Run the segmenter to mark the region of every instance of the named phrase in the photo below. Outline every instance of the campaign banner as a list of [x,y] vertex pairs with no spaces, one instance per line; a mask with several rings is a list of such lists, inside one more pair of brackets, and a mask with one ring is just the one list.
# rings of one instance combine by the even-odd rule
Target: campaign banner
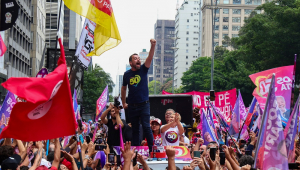
[[278,105],[277,112],[279,112],[282,118],[285,118],[281,120],[283,121],[287,121],[290,115],[290,108],[292,84],[293,77],[293,73],[294,65],[289,65],[291,66],[287,66],[279,67],[264,71],[250,75],[249,76],[250,78],[256,86],[256,87],[253,92],[253,96],[256,97],[257,100],[262,110],[264,110],[266,101],[268,94],[272,77],[272,74],[275,73],[275,90],[276,100]]
[[[234,106],[237,98],[236,95],[236,88],[229,90],[215,93],[215,101],[211,101],[211,103],[215,106],[220,109],[221,113],[225,116],[225,120],[228,122],[230,119],[230,104],[233,108]],[[202,107],[205,111],[207,111],[207,107],[209,104],[209,103],[207,99],[210,95],[210,93],[208,92],[203,92],[191,91],[193,92],[181,93],[178,94],[186,94],[193,95],[193,108],[198,107],[201,111]],[[173,94],[165,91],[162,91],[163,96],[164,95],[168,95]]]
[[[175,150],[175,159],[180,160],[192,160],[191,158],[190,151],[187,147],[183,146],[173,146],[173,147]],[[132,146],[131,147],[132,150],[135,147],[135,150],[139,152],[138,153],[145,157],[149,157],[149,150],[148,146]],[[121,163],[123,159],[120,149],[120,146],[114,146],[114,151],[115,151],[117,155],[121,155]],[[160,152],[165,152],[166,147],[164,146],[162,146],[163,150],[160,150]],[[164,157],[167,158],[167,157],[168,156]]]
[[87,57],[87,54],[94,50],[94,33],[96,26],[96,24],[88,19],[86,18],[81,34],[81,35],[78,46],[76,50],[75,56],[78,56],[78,62],[86,69],[87,69],[92,58],[91,57]]
[[0,124],[1,132],[2,130],[5,126],[4,124],[6,124],[7,125],[9,121],[10,115],[11,112],[13,107],[16,103],[16,99],[14,94],[9,91],[8,92],[6,96],[4,101],[0,110],[1,115]]
[[103,111],[106,110],[106,105],[109,100],[109,95],[108,86],[106,86],[106,87],[103,91],[101,95],[97,101],[96,106],[96,112],[95,121],[97,122],[100,117],[101,116]]

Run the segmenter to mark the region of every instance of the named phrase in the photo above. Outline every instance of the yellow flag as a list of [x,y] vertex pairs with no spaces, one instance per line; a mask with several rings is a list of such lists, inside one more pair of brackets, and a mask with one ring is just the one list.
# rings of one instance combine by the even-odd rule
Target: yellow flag
[[94,45],[95,49],[86,56],[92,56],[94,55],[99,56],[104,52],[108,50],[117,46],[121,42],[121,38],[118,30],[113,11],[110,0],[63,0],[65,5],[71,10],[82,16],[83,16],[96,23],[97,25],[94,32]]

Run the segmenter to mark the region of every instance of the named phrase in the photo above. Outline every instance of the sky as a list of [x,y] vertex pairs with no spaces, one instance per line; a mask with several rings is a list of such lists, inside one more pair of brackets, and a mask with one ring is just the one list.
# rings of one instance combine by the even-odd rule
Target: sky
[[[99,56],[93,56],[93,64],[97,64],[101,66],[105,71],[111,75],[113,81],[116,82],[116,75],[122,75],[125,71],[126,64],[129,64],[129,56],[134,53],[138,53],[142,51],[142,49],[150,50],[150,39],[154,37],[154,26],[157,19],[162,19],[175,20],[176,8],[177,0],[111,0],[112,5],[115,17],[122,41],[118,46],[106,52]],[[179,5],[181,5],[184,0],[179,0]]]

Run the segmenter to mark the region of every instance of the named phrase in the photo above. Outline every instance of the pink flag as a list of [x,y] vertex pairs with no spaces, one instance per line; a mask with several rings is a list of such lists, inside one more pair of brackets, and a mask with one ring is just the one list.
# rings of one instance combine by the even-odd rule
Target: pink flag
[[0,57],[3,56],[7,49],[7,48],[3,40],[1,34],[0,37]]
[[278,105],[278,111],[280,111],[281,117],[282,118],[288,119],[290,114],[289,115],[291,97],[292,83],[293,77],[293,73],[294,65],[289,65],[291,66],[287,66],[275,68],[257,73],[250,75],[249,76],[253,82],[256,86],[255,90],[253,91],[253,95],[257,100],[262,110],[264,110],[267,96],[271,81],[272,74],[274,73],[276,74],[275,85],[275,92],[276,98]]

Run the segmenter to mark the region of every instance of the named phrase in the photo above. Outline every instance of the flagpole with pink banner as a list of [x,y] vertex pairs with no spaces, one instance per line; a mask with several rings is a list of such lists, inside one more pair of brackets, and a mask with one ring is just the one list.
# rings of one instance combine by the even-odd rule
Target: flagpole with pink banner
[[293,77],[292,83],[291,98],[291,106],[290,107],[292,110],[293,106],[294,102],[293,104],[294,98],[294,92],[295,78],[296,64],[297,58],[297,54],[295,54],[294,61]]

